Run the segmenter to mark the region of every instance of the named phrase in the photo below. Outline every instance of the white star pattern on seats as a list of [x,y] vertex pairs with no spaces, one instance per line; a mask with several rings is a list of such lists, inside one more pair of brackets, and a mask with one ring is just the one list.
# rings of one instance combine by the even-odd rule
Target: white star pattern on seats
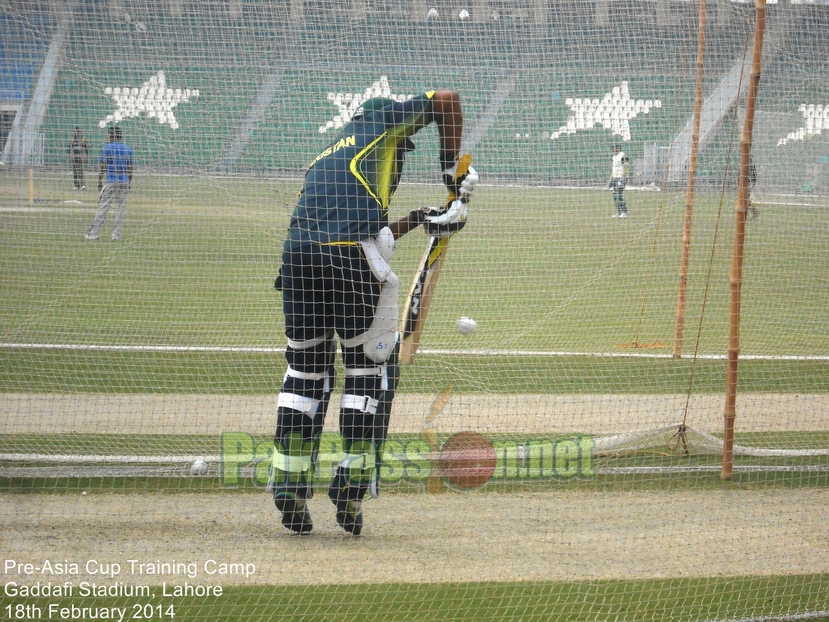
[[148,118],[155,118],[159,124],[167,124],[172,129],[178,129],[179,124],[172,110],[181,103],[187,103],[199,97],[199,89],[168,87],[164,71],[159,71],[139,87],[106,87],[104,91],[105,95],[111,96],[117,109],[98,122],[99,127],[104,128],[107,124],[116,123],[128,118],[139,117],[142,113]]
[[338,113],[324,125],[319,127],[319,132],[323,134],[332,129],[339,129],[350,121],[363,102],[376,97],[385,97],[399,102],[411,99],[413,95],[398,95],[391,92],[387,76],[381,76],[379,80],[374,82],[362,92],[346,93],[341,93],[328,92],[326,99],[338,108]]
[[630,96],[628,83],[624,81],[614,87],[600,99],[596,98],[566,98],[565,103],[570,108],[574,114],[568,118],[566,124],[550,134],[551,140],[555,140],[562,136],[592,129],[598,125],[627,141],[631,139],[630,125],[629,121],[635,118],[640,114],[648,114],[652,108],[661,108],[662,102],[658,100],[635,100]]
[[809,139],[816,135],[820,135],[824,129],[829,130],[829,105],[801,104],[798,109],[805,120],[805,125],[790,133],[786,137],[778,139],[777,146],[785,145],[790,141],[795,141]]

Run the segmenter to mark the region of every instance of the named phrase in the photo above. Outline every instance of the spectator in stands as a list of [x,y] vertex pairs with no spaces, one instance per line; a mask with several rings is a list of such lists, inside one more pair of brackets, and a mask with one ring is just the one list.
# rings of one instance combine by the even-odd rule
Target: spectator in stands
[[100,160],[100,167],[98,185],[99,194],[98,207],[91,227],[85,238],[92,241],[99,239],[100,229],[104,222],[109,209],[115,204],[116,208],[115,220],[111,235],[113,241],[120,241],[125,210],[131,184],[133,172],[133,164],[132,149],[122,142],[121,128],[116,125],[110,127],[108,131],[108,141],[103,150]]
[[80,127],[75,127],[74,135],[70,141],[68,148],[68,154],[73,173],[73,190],[81,190],[85,189],[84,174],[84,167],[88,160],[89,150],[87,142]]
[[613,197],[616,213],[612,216],[615,218],[624,218],[628,217],[628,212],[626,202],[623,196],[623,193],[626,186],[629,169],[629,159],[622,149],[621,144],[617,142],[613,146],[614,154],[612,161],[612,172],[608,187],[613,189]]

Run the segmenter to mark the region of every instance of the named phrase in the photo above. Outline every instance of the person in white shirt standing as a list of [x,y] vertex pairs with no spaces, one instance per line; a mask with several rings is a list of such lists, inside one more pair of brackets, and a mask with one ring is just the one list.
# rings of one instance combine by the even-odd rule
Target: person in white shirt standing
[[613,148],[614,154],[612,161],[612,170],[610,179],[608,185],[613,191],[613,197],[616,213],[612,216],[615,218],[624,218],[628,217],[628,209],[623,194],[627,181],[629,166],[629,158],[622,149],[620,143],[616,143]]

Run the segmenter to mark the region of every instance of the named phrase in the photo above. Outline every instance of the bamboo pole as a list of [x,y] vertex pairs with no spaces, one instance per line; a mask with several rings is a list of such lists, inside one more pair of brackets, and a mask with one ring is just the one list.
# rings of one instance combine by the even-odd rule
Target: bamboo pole
[[700,0],[698,28],[697,80],[696,85],[694,114],[688,180],[686,191],[685,217],[683,233],[683,240],[679,279],[679,285],[674,342],[673,347],[673,358],[678,359],[682,357],[683,338],[685,318],[686,294],[688,269],[690,261],[690,252],[695,185],[695,179],[698,161],[698,153],[702,105],[703,101],[703,87],[706,11],[705,0]]
[[749,205],[749,182],[748,178],[750,155],[752,143],[756,100],[761,71],[761,63],[765,22],[766,0],[756,0],[756,19],[750,78],[746,102],[746,109],[740,147],[741,155],[735,225],[730,282],[731,297],[730,308],[730,318],[724,419],[723,457],[721,475],[722,480],[731,480],[733,472],[733,447],[738,373],[742,272],[745,237],[745,220]]

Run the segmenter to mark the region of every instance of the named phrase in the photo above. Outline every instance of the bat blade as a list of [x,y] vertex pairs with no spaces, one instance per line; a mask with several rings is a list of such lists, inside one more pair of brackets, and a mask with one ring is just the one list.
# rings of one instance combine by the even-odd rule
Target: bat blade
[[449,237],[442,237],[433,236],[420,263],[414,280],[411,287],[401,319],[401,339],[399,357],[400,362],[406,364],[412,363],[420,344],[425,322],[440,272],[448,249]]
[[[441,269],[447,253],[451,236],[440,237],[432,236],[419,266],[408,295],[401,321],[401,339],[399,357],[400,362],[404,364],[411,364],[420,345],[425,322]],[[459,159],[456,176],[458,178],[466,173],[471,163],[471,154],[465,154]],[[448,201],[455,200],[454,195],[450,193]]]

